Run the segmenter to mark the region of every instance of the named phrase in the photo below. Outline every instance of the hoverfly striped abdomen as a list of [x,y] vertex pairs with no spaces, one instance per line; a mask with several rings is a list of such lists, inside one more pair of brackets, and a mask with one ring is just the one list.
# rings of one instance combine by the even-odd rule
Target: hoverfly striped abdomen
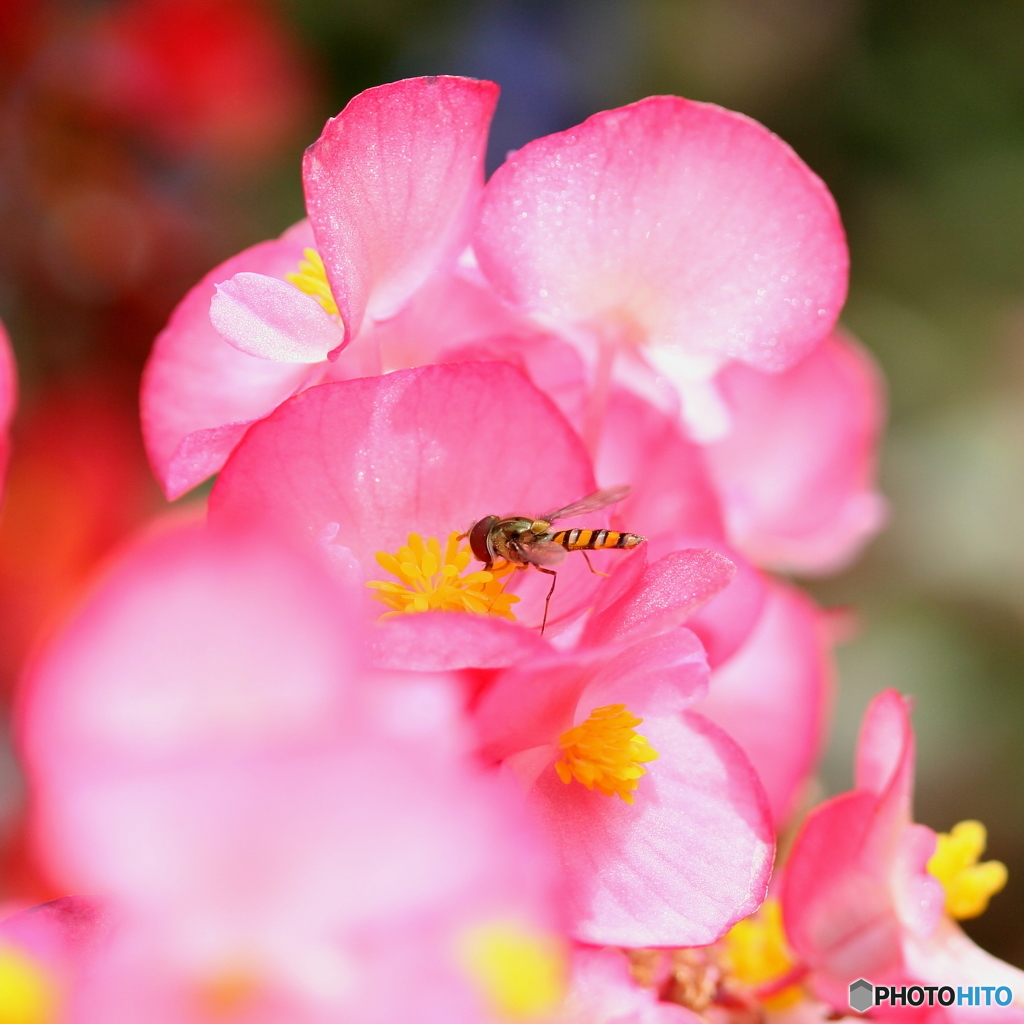
[[551,541],[568,551],[589,550],[620,549],[634,548],[645,541],[643,537],[629,533],[607,530],[572,529],[560,531],[550,536]]
[[496,515],[488,515],[474,523],[462,537],[468,537],[473,554],[489,571],[498,559],[525,570],[531,567],[553,578],[546,597],[540,631],[543,635],[547,621],[548,609],[557,579],[557,572],[551,567],[563,561],[566,552],[581,551],[592,572],[603,575],[592,567],[586,552],[591,550],[630,549],[644,543],[645,538],[634,534],[602,529],[576,529],[552,531],[553,522],[598,511],[613,505],[628,495],[631,488],[627,485],[598,491],[571,504],[539,516],[512,516],[501,518]]

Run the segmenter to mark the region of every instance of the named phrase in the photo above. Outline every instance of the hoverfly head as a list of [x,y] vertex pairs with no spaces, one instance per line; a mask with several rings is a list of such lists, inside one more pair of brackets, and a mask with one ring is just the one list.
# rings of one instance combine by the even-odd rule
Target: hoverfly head
[[494,526],[500,519],[496,516],[492,515],[483,518],[473,525],[469,532],[469,541],[472,552],[477,559],[489,565],[493,562],[493,558],[488,541],[489,536]]

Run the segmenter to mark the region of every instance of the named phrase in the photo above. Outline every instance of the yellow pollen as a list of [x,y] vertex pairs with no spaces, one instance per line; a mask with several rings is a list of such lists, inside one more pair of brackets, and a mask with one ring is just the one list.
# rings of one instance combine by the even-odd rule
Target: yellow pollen
[[942,883],[946,893],[945,910],[952,917],[959,920],[977,917],[987,909],[989,900],[1005,886],[1008,875],[1006,866],[998,861],[977,862],[985,849],[987,834],[984,825],[978,821],[968,820],[956,824],[950,833],[938,833],[936,851],[927,863],[927,870]]
[[566,785],[575,779],[591,790],[596,789],[605,796],[617,795],[625,802],[632,805],[639,778],[647,772],[639,764],[655,760],[659,756],[645,738],[633,730],[643,721],[627,711],[623,703],[594,708],[587,720],[562,734],[559,739],[559,746],[564,753],[563,758],[554,765],[559,777]]
[[41,967],[13,946],[0,945],[0,1024],[48,1024],[56,1019],[57,1001],[54,985]]
[[464,968],[483,996],[490,1009],[502,1020],[518,1022],[547,1019],[563,1000],[566,986],[566,956],[562,943],[548,934],[508,921],[490,923],[469,929],[462,937],[459,950],[460,958]]
[[408,544],[399,549],[397,555],[379,551],[375,558],[381,567],[398,578],[402,582],[370,581],[366,585],[375,590],[375,597],[391,608],[384,616],[440,610],[495,615],[514,621],[510,606],[520,600],[517,596],[505,593],[502,578],[516,570],[512,563],[504,563],[488,571],[484,570],[464,574],[472,557],[467,545],[460,545],[459,535],[453,532],[449,537],[443,553],[436,537],[425,540],[415,532],[409,535]]
[[[736,924],[723,939],[725,953],[734,976],[745,985],[754,989],[766,986],[782,979],[793,970],[796,965],[787,943],[782,919],[781,906],[778,900],[768,898],[759,910]],[[804,997],[801,985],[793,984],[759,1000],[768,1010],[781,1010],[793,1006]]]
[[340,314],[329,285],[324,264],[318,252],[311,248],[305,248],[304,258],[299,264],[297,271],[284,274],[286,280],[301,291],[313,297],[324,309],[329,314],[335,316]]

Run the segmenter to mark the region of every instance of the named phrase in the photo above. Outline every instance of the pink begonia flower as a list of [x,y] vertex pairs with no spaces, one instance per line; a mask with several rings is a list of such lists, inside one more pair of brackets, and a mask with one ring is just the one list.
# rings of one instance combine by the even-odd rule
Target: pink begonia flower
[[792,948],[810,969],[809,982],[814,991],[838,1009],[846,1009],[850,983],[862,977],[881,986],[925,985],[958,987],[1007,985],[1013,993],[1013,1005],[931,1007],[918,1010],[883,1005],[872,1011],[873,1016],[900,1018],[917,1013],[931,1021],[988,1019],[1002,1021],[1024,1021],[1024,973],[975,947],[944,909],[950,893],[928,867],[936,848],[936,833],[912,820],[914,740],[907,701],[894,690],[886,690],[873,699],[862,726],[855,763],[855,788],[821,804],[806,818],[786,864],[781,889],[786,932]]
[[561,855],[566,876],[573,935],[584,942],[635,947],[696,945],[711,942],[763,901],[774,851],[770,812],[759,779],[739,747],[708,719],[687,709],[707,693],[708,671],[704,651],[694,634],[680,625],[693,611],[726,585],[733,571],[725,558],[712,551],[677,551],[647,566],[641,549],[619,568],[601,591],[578,645],[570,650],[532,654],[496,676],[481,694],[474,713],[483,756],[502,765],[525,784]]
[[[157,340],[144,377],[142,392],[143,429],[151,461],[169,496],[176,497],[218,470],[249,423],[266,415],[288,396],[331,373],[329,363],[352,338],[397,315],[421,287],[449,272],[470,238],[482,183],[487,130],[499,90],[493,83],[448,76],[396,82],[362,92],[332,121],[306,155],[303,174],[309,217],[276,241],[260,243],[216,268],[186,296]],[[475,314],[475,295],[459,295]],[[314,249],[313,262],[304,262],[305,250]],[[379,364],[361,372],[381,372]]]
[[695,708],[722,727],[741,746],[753,764],[767,792],[776,826],[782,828],[797,810],[815,771],[825,742],[829,722],[834,673],[831,645],[823,615],[810,598],[792,587],[773,580],[767,586],[767,600],[754,629],[736,655],[712,673],[708,696]]
[[720,497],[728,539],[751,561],[766,568],[803,573],[829,573],[844,567],[883,523],[886,504],[875,488],[877,448],[884,418],[884,387],[878,370],[870,356],[846,334],[835,333],[794,367],[776,375],[763,374],[737,363],[725,368],[716,379],[732,424],[727,436],[703,447],[709,472]]
[[[640,551],[627,558],[607,581],[588,572],[581,556],[569,556],[561,567],[550,619],[555,627],[592,606],[576,646],[558,653],[530,628],[493,616],[437,611],[393,617],[375,629],[380,664],[419,670],[513,668],[484,682],[475,718],[486,758],[501,762],[524,750],[535,750],[533,767],[551,769],[528,782],[555,827],[570,880],[577,933],[591,941],[639,944],[708,942],[758,904],[771,866],[772,830],[762,790],[744,754],[707,719],[682,713],[707,690],[707,666],[700,642],[679,624],[728,583],[734,570],[725,558],[711,551],[674,551],[648,566]],[[470,363],[433,366],[312,388],[287,402],[247,434],[219,477],[210,501],[211,523],[226,530],[258,519],[320,548],[336,567],[361,583],[387,577],[375,554],[397,551],[410,533],[442,539],[488,514],[536,514],[594,490],[590,463],[577,436],[547,398],[507,363]],[[621,702],[651,722],[660,756],[635,806],[557,780],[552,743],[596,708]],[[528,569],[513,612],[531,627],[539,625],[548,579]],[[626,834],[632,837],[628,862],[619,863]],[[580,526],[601,526],[592,516]]]
[[[471,362],[422,367],[381,376],[320,385],[292,398],[250,430],[221,472],[209,502],[213,524],[243,524],[257,519],[315,546],[359,582],[394,579],[377,561],[378,552],[397,553],[411,533],[444,541],[487,515],[538,514],[565,505],[596,490],[590,461],[579,439],[551,401],[514,368],[503,362]],[[511,636],[509,660],[524,653],[535,636],[522,627],[491,616],[416,615],[414,625],[392,618],[399,632],[426,630],[435,640],[422,643],[409,669],[495,667],[494,661],[479,662],[471,634],[487,645],[497,636]],[[603,578],[590,573],[582,556],[569,556],[561,566],[548,624],[554,629],[586,608]],[[516,574],[515,620],[539,627],[551,578],[531,570]],[[605,526],[605,513],[565,522],[565,526]],[[467,571],[483,568],[477,561]]]
[[786,369],[811,351],[831,330],[845,297],[848,257],[839,214],[825,186],[780,139],[752,120],[717,106],[659,95],[595,115],[577,127],[531,142],[508,158],[487,183],[474,246],[482,271],[506,300],[589,349],[595,361],[595,397],[599,406],[616,350],[639,351],[681,390],[688,422],[701,438],[722,431],[709,378],[731,359],[770,373]]
[[253,535],[217,536],[195,526],[167,529],[129,551],[38,663],[29,681],[22,729],[40,849],[55,879],[105,898],[114,920],[112,935],[65,998],[72,1024],[196,1024],[220,1020],[385,1023],[401,1019],[484,1024],[532,999],[534,1008],[555,1008],[561,985],[553,870],[514,790],[465,759],[467,736],[451,678],[370,671],[365,667],[360,606],[309,558]]

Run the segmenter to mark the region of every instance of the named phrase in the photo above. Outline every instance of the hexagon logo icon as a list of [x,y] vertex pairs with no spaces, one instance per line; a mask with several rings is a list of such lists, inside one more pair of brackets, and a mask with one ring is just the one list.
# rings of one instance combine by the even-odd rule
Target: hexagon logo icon
[[873,985],[865,979],[859,979],[849,985],[849,1004],[851,1008],[861,1013],[866,1011],[873,1005]]

